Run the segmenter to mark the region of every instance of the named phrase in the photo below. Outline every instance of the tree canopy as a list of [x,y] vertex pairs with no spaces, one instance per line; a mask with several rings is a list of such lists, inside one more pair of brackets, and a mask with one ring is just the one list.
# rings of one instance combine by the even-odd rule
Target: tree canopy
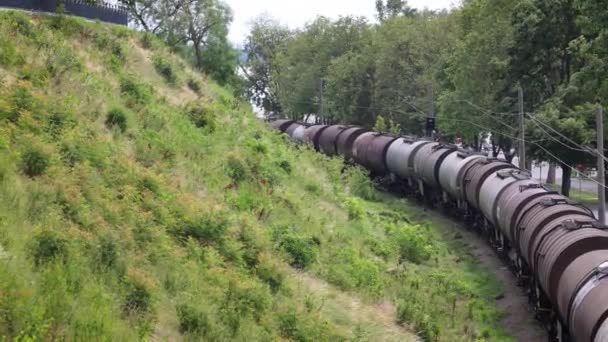
[[425,117],[437,113],[437,126],[444,140],[450,141],[458,137],[470,146],[477,146],[489,136],[495,156],[502,151],[510,159],[514,156],[511,152],[519,144],[518,89],[523,88],[528,155],[532,158],[557,162],[565,170],[562,191],[568,194],[571,167],[580,164],[593,166],[593,156],[587,147],[595,144],[595,111],[597,102],[605,104],[608,97],[608,9],[602,0],[464,0],[460,7],[447,11],[415,11],[404,0],[377,0],[377,23],[364,18],[344,17],[336,20],[320,17],[299,30],[290,30],[275,21],[257,21],[248,40],[246,69],[250,71],[250,94],[265,109],[296,119],[315,118],[318,122],[359,124],[370,128],[379,123],[391,122],[405,134],[423,134]]

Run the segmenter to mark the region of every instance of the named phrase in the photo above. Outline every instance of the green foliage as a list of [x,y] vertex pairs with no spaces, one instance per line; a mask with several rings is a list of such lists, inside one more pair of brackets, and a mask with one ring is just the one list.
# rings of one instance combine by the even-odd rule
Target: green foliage
[[[163,55],[178,76],[200,80],[199,95],[170,85],[155,74],[154,66],[131,44],[147,40],[138,32],[99,23],[43,16],[33,20],[28,14],[0,11],[0,36],[10,37],[20,56],[31,56],[3,69],[0,85],[0,217],[0,262],[0,285],[0,335],[9,340],[220,340],[276,340],[341,341],[360,337],[372,340],[406,340],[412,337],[405,329],[386,329],[384,321],[366,313],[377,309],[370,302],[382,298],[417,302],[409,323],[421,330],[434,330],[423,318],[427,314],[441,329],[442,340],[476,339],[501,340],[500,313],[495,307],[498,285],[487,270],[475,264],[467,249],[452,245],[457,239],[440,223],[430,225],[406,202],[378,192],[363,170],[344,166],[342,160],[325,158],[307,149],[298,149],[254,118],[246,102],[233,98],[229,91],[191,70],[159,40],[151,39],[153,54]],[[23,151],[40,150],[48,159],[47,175],[32,180],[19,176]],[[329,42],[339,43],[339,49],[363,50],[356,33],[369,31],[345,20],[344,25]],[[420,263],[400,263],[401,241],[430,246],[431,258]],[[110,134],[103,129],[109,110],[116,108],[126,117],[126,134]],[[414,230],[419,237],[400,238],[400,227],[419,225],[427,228]],[[55,52],[65,54],[55,62],[52,75],[45,61]],[[352,64],[348,70],[362,76],[373,69],[356,70]],[[353,199],[350,217],[349,211],[343,201]],[[365,56],[360,65],[368,65],[373,56]],[[424,260],[424,252],[407,252],[419,258]],[[315,84],[302,75],[301,84]],[[110,120],[118,131],[120,121]],[[355,302],[362,310],[350,310]]]
[[194,102],[187,105],[185,109],[186,112],[191,121],[196,125],[196,127],[205,129],[208,132],[213,132],[215,129],[217,124],[216,122],[217,120],[215,110],[211,105],[200,102]]
[[421,263],[430,259],[433,254],[434,247],[433,249],[432,241],[427,235],[422,233],[422,230],[427,229],[425,226],[407,225],[396,229],[392,233],[399,246],[399,250],[400,260],[415,263]]
[[229,226],[229,224],[225,213],[218,213],[214,212],[206,214],[194,221],[185,223],[176,230],[175,234],[179,237],[183,239],[191,238],[202,243],[214,243],[221,242]]
[[198,336],[204,336],[210,330],[210,326],[209,319],[206,313],[199,310],[191,304],[186,303],[178,306],[177,309],[177,313],[179,321],[180,331],[183,333],[187,333],[192,334]]
[[317,248],[318,246],[314,239],[305,237],[297,234],[288,228],[275,228],[274,233],[274,238],[279,248],[285,251],[289,256],[291,265],[297,268],[304,269],[311,265],[317,259]]
[[131,100],[129,105],[143,105],[149,102],[152,96],[152,88],[135,80],[136,79],[132,76],[122,78],[120,85],[121,92]]
[[21,163],[21,169],[23,173],[30,177],[36,177],[41,175],[48,169],[50,162],[50,156],[40,149],[32,147],[30,147],[22,154]]
[[162,56],[157,55],[153,59],[154,66],[157,72],[162,76],[163,76],[168,83],[174,85],[177,83],[177,76],[172,65],[169,60],[168,60]]
[[37,267],[56,260],[62,262],[67,261],[68,255],[68,245],[67,240],[54,231],[48,230],[44,230],[35,234],[32,238],[29,245],[30,253],[34,263]]
[[111,109],[108,113],[106,117],[105,124],[110,129],[115,127],[119,128],[121,132],[125,132],[127,128],[128,124],[127,116],[124,109],[116,107]]
[[6,67],[10,67],[15,65],[19,63],[21,58],[17,51],[14,41],[5,37],[0,38],[0,64]]
[[348,214],[349,219],[354,220],[359,220],[363,218],[365,213],[362,202],[356,198],[348,198],[345,203],[345,204]]
[[201,89],[201,85],[200,82],[195,79],[191,78],[189,79],[188,80],[187,84],[189,88],[189,89],[198,94],[200,94]]

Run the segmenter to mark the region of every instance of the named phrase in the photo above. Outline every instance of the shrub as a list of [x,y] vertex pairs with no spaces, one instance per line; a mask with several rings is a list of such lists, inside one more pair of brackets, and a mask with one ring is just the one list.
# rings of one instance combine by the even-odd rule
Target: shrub
[[46,170],[50,163],[49,156],[41,150],[31,147],[24,152],[22,156],[21,167],[22,171],[28,176],[32,178],[42,175]]
[[144,32],[141,37],[141,45],[146,49],[152,49],[154,46],[155,38],[154,34],[153,34],[149,32]]
[[151,87],[136,81],[131,77],[126,77],[121,80],[121,92],[128,97],[136,104],[142,105],[148,103],[152,97],[152,91]]
[[320,195],[321,193],[321,187],[316,183],[314,183],[310,182],[312,183],[307,183],[305,186],[305,190],[308,192],[312,193],[310,194]]
[[5,37],[1,37],[0,40],[0,65],[8,67],[12,66],[20,62],[21,58],[18,53],[15,44],[13,40]]
[[406,225],[399,229],[395,232],[396,236],[395,237],[399,247],[400,258],[400,262],[407,261],[418,264],[430,259],[433,251],[432,241],[424,235],[424,233],[420,231],[424,227],[411,225]]
[[164,77],[167,82],[174,85],[177,81],[177,76],[170,62],[166,58],[159,56],[155,56],[153,60],[154,66],[156,70],[160,75]]
[[108,113],[106,118],[105,125],[110,129],[117,127],[119,128],[121,132],[125,132],[127,128],[127,117],[125,111],[120,108],[116,107],[111,109]]
[[351,193],[356,196],[360,197],[367,200],[374,201],[377,199],[377,195],[374,183],[362,169],[358,167],[349,167],[344,174],[346,175],[347,183],[349,185]]
[[348,214],[349,219],[352,220],[359,220],[363,218],[365,212],[363,208],[363,206],[360,200],[356,198],[352,197],[346,200],[345,203]]
[[99,241],[99,245],[97,246],[98,252],[98,257],[97,264],[103,268],[110,268],[114,267],[117,263],[118,259],[118,248],[115,241],[109,237],[102,237]]
[[229,227],[229,223],[224,213],[211,213],[203,216],[196,221],[184,224],[177,232],[178,236],[184,239],[191,238],[203,243],[222,242],[225,233]]
[[34,236],[30,242],[30,253],[36,266],[40,266],[54,260],[66,261],[68,254],[68,250],[67,241],[56,232],[48,230],[44,230],[34,235]]
[[127,289],[126,295],[123,304],[123,312],[130,314],[144,314],[151,311],[153,303],[152,286],[147,278],[140,272],[131,270],[126,281]]
[[262,262],[257,266],[256,271],[256,275],[263,281],[268,284],[270,288],[273,292],[277,292],[281,288],[285,278],[283,273],[275,266],[267,262]]
[[317,245],[314,239],[299,236],[285,228],[279,228],[274,231],[275,242],[276,240],[279,246],[290,256],[291,260],[290,264],[294,267],[302,269],[306,268],[316,260],[317,254]]
[[237,184],[243,181],[247,178],[247,168],[244,162],[239,158],[233,155],[227,158],[224,168],[227,175],[231,178],[233,182]]
[[214,131],[216,127],[216,116],[213,110],[209,107],[201,103],[190,103],[186,108],[186,113],[190,120],[194,123],[197,128],[203,128],[210,132]]
[[278,163],[279,168],[281,168],[286,174],[290,175],[292,172],[292,167],[291,163],[287,160],[283,160]]
[[13,122],[17,122],[22,112],[33,112],[37,106],[36,100],[31,92],[31,83],[24,81],[20,81],[13,91],[10,96],[10,100],[11,106],[8,110],[3,116],[6,116],[9,120]]
[[207,314],[199,310],[193,306],[189,304],[182,304],[177,307],[177,312],[179,321],[180,331],[182,333],[187,333],[204,336],[208,332],[210,328],[209,318],[208,318]]
[[192,78],[190,78],[187,83],[188,87],[194,92],[198,94],[200,94],[201,86],[200,82]]

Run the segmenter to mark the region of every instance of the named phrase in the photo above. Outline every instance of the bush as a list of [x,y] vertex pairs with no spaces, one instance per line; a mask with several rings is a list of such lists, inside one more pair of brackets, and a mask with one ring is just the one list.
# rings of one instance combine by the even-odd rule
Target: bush
[[121,80],[121,92],[128,97],[136,104],[142,105],[148,103],[152,97],[152,91],[151,87],[136,81],[131,77],[126,77]]
[[139,272],[131,271],[126,282],[127,290],[123,305],[123,312],[130,314],[144,314],[151,311],[153,303],[152,286],[145,276]]
[[350,192],[354,195],[362,198],[367,200],[374,201],[377,199],[377,195],[375,187],[375,184],[361,168],[357,167],[351,167],[346,170],[345,174],[348,186],[350,187]]
[[198,335],[203,336],[209,331],[210,327],[209,319],[206,313],[199,310],[193,306],[189,304],[182,304],[177,307],[177,312],[179,321],[180,331],[182,333],[186,333]]
[[365,213],[363,206],[360,200],[356,198],[352,197],[346,200],[345,203],[348,214],[349,219],[352,220],[358,220],[362,219]]
[[284,281],[285,276],[277,267],[267,262],[262,262],[257,266],[256,270],[256,274],[260,280],[264,281],[265,283],[269,285],[270,289],[275,293],[280,290]]
[[184,239],[191,238],[203,243],[222,242],[225,233],[229,227],[229,223],[224,213],[211,213],[203,216],[195,222],[190,222],[183,225],[177,232],[178,236]]
[[29,149],[24,152],[22,156],[21,167],[22,171],[28,176],[32,178],[42,175],[48,167],[50,163],[50,159],[48,155],[42,151],[38,149],[29,147]]
[[21,58],[18,53],[15,44],[13,40],[5,37],[1,37],[0,40],[0,65],[7,66],[5,67],[10,67],[21,62]]
[[197,128],[204,128],[209,132],[213,132],[216,127],[216,116],[213,110],[209,107],[201,103],[190,103],[186,108],[186,113],[190,120],[194,123]]
[[106,118],[105,125],[110,129],[117,127],[119,128],[121,132],[125,132],[127,128],[127,116],[124,110],[118,107],[111,109],[108,113]]
[[227,175],[231,178],[233,182],[237,184],[243,181],[247,178],[247,167],[241,159],[233,155],[228,157],[226,161],[224,169]]
[[30,253],[36,266],[40,266],[47,263],[55,260],[66,261],[68,254],[68,248],[67,241],[56,232],[48,230],[44,230],[35,235],[30,242]]
[[201,86],[200,82],[194,79],[190,78],[187,83],[188,87],[194,92],[198,94],[200,94]]
[[170,62],[165,58],[160,56],[156,56],[153,60],[154,66],[156,70],[160,75],[164,77],[167,82],[171,84],[176,84],[177,80],[177,76]]
[[306,238],[298,235],[286,228],[279,228],[274,230],[274,239],[283,250],[290,256],[291,260],[290,264],[294,267],[302,269],[306,268],[316,260],[317,254],[317,244],[313,238]]
[[399,246],[400,262],[407,261],[418,264],[423,262],[429,260],[433,252],[433,248],[432,241],[420,230],[425,229],[421,226],[405,225],[395,233],[395,238]]

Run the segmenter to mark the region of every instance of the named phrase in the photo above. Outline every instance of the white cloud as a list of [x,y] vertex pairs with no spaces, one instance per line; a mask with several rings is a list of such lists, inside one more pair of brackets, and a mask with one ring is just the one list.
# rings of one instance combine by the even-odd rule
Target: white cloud
[[[243,42],[249,31],[249,25],[252,19],[266,13],[292,28],[302,27],[305,23],[309,22],[319,15],[335,18],[346,15],[365,16],[372,19],[375,14],[375,0],[369,0],[224,0],[230,5],[234,12],[234,20],[232,24],[229,37],[232,42],[239,44]],[[460,0],[409,0],[410,6],[418,8],[440,9],[454,7]]]

